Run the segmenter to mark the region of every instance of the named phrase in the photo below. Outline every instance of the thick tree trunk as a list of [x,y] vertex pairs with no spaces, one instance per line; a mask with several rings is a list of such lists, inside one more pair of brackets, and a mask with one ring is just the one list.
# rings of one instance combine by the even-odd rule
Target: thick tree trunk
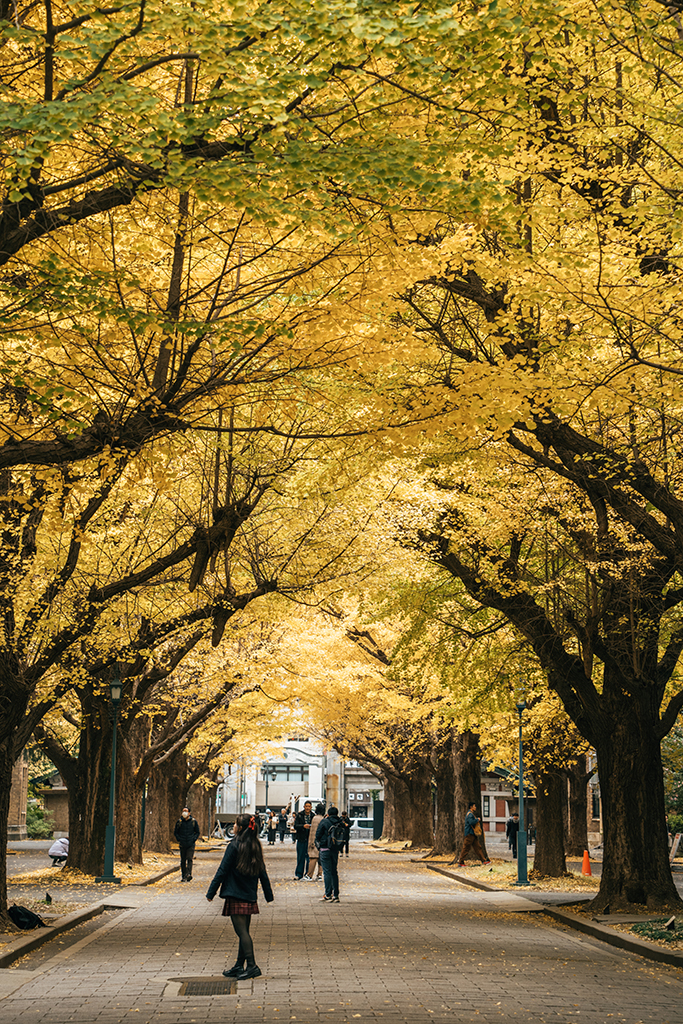
[[145,830],[143,850],[165,853],[170,853],[174,826],[178,819],[186,799],[187,785],[187,756],[184,750],[179,750],[160,765],[152,769],[149,776],[145,812]]
[[566,783],[563,775],[559,770],[555,772],[535,772],[536,790],[536,844],[534,862],[534,875],[554,877],[560,877],[566,874],[566,867],[564,849],[564,812],[566,789]]
[[634,699],[629,698],[628,707],[621,701],[621,715],[611,715],[611,728],[596,732],[594,745],[597,753],[604,824],[604,849],[600,890],[591,908],[602,912],[619,910],[644,905],[654,911],[683,910],[683,903],[673,882],[669,861],[666,829],[661,742],[650,723],[650,708],[639,708]]
[[209,832],[208,826],[209,814],[209,806],[212,801],[212,793],[215,793],[215,789],[207,789],[201,785],[195,782],[189,789],[187,796],[187,800],[193,816],[197,821],[199,825],[201,835],[206,836]]
[[63,759],[53,756],[53,760],[62,775],[68,791],[69,825],[69,866],[95,876],[101,875],[104,869],[105,832],[109,814],[109,797],[111,772],[112,730],[96,718],[85,717],[84,727],[81,731],[78,757],[70,764],[64,763]]
[[453,735],[450,731],[435,753],[433,770],[436,787],[436,816],[433,855],[450,854],[455,853],[456,839],[455,818],[454,814],[456,785]]
[[431,801],[431,773],[426,767],[422,766],[400,777],[387,775],[385,783],[385,810],[383,838],[395,841],[408,841],[415,847],[433,847],[433,835]]
[[150,723],[146,716],[141,716],[130,723],[126,733],[120,736],[117,758],[116,806],[116,860],[132,864],[142,864],[142,798],[147,775],[139,770],[141,757],[146,751],[149,739]]
[[588,796],[587,791],[588,775],[586,767],[586,756],[584,753],[569,769],[567,773],[568,785],[568,826],[565,850],[567,856],[574,857],[582,857],[584,851],[588,850],[588,823],[587,819],[588,805]]
[[[454,811],[456,834],[455,850],[459,853],[464,835],[464,823],[471,801],[477,802],[476,814],[481,819],[482,815],[481,802],[481,755],[478,735],[468,730],[454,738],[454,772],[455,782]],[[483,852],[488,857],[484,831],[478,840]]]

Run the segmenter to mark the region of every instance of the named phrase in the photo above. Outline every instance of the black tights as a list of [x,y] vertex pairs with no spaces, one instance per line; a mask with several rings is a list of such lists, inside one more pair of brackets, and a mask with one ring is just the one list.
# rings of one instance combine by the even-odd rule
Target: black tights
[[247,963],[254,963],[253,941],[250,935],[250,925],[251,915],[230,915],[233,927],[239,939],[239,946],[237,962],[242,964],[246,958]]

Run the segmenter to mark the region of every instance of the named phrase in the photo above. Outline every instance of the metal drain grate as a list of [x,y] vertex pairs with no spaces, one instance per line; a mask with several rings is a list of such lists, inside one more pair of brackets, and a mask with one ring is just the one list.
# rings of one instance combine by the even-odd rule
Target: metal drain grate
[[178,995],[181,996],[200,996],[233,995],[237,993],[237,984],[235,979],[222,978],[199,978],[187,979],[182,982]]

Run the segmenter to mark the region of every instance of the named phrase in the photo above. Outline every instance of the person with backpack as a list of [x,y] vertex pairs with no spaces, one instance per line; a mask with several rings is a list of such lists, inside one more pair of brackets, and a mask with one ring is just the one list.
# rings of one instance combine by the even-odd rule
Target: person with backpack
[[244,980],[259,977],[262,972],[256,964],[250,930],[251,916],[259,913],[257,898],[259,881],[268,904],[274,900],[272,888],[266,871],[262,848],[254,816],[244,814],[238,816],[234,828],[234,838],[228,845],[220,865],[207,891],[206,898],[211,903],[220,887],[220,897],[225,901],[221,916],[229,916],[239,940],[237,958],[233,967],[222,972],[224,976]]
[[340,818],[336,807],[331,807],[326,815],[317,827],[316,834],[316,843],[320,851],[320,864],[322,868],[325,887],[325,894],[320,901],[339,903],[339,891],[338,858],[341,850],[345,844],[349,828]]

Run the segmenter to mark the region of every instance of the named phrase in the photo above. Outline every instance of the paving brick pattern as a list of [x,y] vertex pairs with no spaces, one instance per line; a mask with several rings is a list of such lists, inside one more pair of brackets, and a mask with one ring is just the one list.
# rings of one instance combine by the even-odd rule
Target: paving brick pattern
[[4,1024],[195,1024],[258,1024],[275,1021],[406,1024],[437,1020],[477,1024],[509,1022],[605,1024],[683,1024],[683,972],[614,949],[549,922],[537,909],[514,912],[515,896],[502,903],[410,862],[409,855],[391,855],[355,845],[350,859],[340,863],[342,903],[321,904],[322,884],[293,881],[294,849],[265,848],[276,899],[254,920],[253,935],[263,978],[239,984],[236,995],[181,997],[174,979],[216,976],[235,960],[236,940],[229,921],[220,917],[221,901],[209,904],[203,897],[220,855],[198,857],[193,883],[180,883],[176,874],[138,895],[136,908],[122,913],[55,956],[0,972],[0,1021]]

